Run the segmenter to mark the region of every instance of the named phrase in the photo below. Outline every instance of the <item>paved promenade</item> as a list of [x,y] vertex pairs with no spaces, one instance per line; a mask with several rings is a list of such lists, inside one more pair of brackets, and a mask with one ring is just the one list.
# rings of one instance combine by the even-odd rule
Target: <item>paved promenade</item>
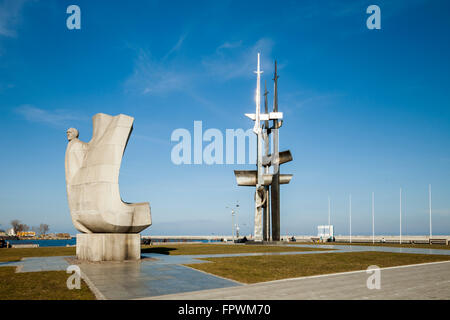
[[[167,255],[152,253],[142,254],[143,260],[135,262],[80,263],[80,268],[87,283],[99,299],[450,299],[450,262],[445,262],[381,269],[381,290],[367,290],[366,282],[369,275],[364,271],[282,280],[249,285],[245,285],[232,280],[223,278],[184,266],[182,264],[209,263],[198,258],[306,254],[323,254],[333,252],[356,252],[371,251],[450,255],[450,250],[369,246],[323,245],[291,245],[298,247],[312,247],[324,249],[323,251],[306,251],[275,253],[252,253],[196,255]],[[16,272],[32,272],[58,270],[65,270],[72,263],[73,257],[43,257],[39,258],[25,258],[21,261],[0,263],[0,266],[17,266]]]
[[252,300],[277,299],[284,300],[325,299],[329,300],[340,299],[390,299],[450,299],[450,261],[388,268],[381,269],[381,289],[368,289],[366,283],[370,275],[363,271],[280,280],[248,285],[236,288],[227,288],[168,295],[156,297],[151,297],[147,299],[188,300],[206,299],[229,300]]

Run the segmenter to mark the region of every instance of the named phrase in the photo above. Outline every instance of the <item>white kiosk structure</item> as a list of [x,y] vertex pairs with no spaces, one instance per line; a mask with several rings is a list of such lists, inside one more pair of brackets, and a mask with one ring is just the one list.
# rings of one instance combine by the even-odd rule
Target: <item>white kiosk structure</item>
[[334,226],[332,225],[319,225],[318,228],[318,232],[317,236],[320,240],[325,241],[329,239],[333,239],[334,235]]

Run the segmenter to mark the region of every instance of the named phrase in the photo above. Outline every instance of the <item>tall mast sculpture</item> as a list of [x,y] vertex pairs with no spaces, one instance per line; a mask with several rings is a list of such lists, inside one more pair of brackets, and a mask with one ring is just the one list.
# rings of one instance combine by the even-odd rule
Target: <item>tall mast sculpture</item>
[[[283,112],[278,112],[277,81],[276,62],[275,65],[275,86],[274,111],[269,113],[267,103],[267,88],[265,85],[265,113],[261,113],[260,106],[261,95],[260,90],[260,75],[262,72],[260,69],[260,53],[258,53],[257,71],[254,71],[257,75],[256,98],[256,109],[255,113],[245,115],[252,120],[255,121],[253,131],[257,137],[257,166],[256,170],[234,170],[238,186],[255,186],[255,198],[254,241],[270,241],[269,186],[271,186],[272,210],[272,241],[280,241],[280,221],[279,184],[288,184],[292,178],[293,174],[279,174],[279,165],[292,160],[291,154],[289,150],[281,152],[278,149],[278,130],[282,125]],[[269,154],[270,148],[269,134],[274,131],[273,142],[273,154]],[[269,120],[273,120],[273,126],[269,129]],[[262,154],[262,143],[264,140],[264,158]],[[273,173],[270,173],[269,168],[273,165]],[[264,121],[264,131],[261,125],[261,121]],[[264,208],[264,225],[262,212]]]

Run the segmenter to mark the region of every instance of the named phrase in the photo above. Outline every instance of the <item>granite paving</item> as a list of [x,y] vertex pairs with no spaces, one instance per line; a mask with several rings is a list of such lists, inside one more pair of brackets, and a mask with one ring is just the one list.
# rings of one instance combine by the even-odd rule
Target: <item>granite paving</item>
[[367,285],[368,278],[372,274],[367,274],[365,270],[353,272],[288,279],[252,284],[237,288],[225,288],[160,296],[147,297],[146,299],[181,300],[205,300],[209,299],[222,300],[263,300],[267,299],[284,300],[402,300],[450,300],[450,261],[445,261],[380,269],[380,288],[369,289]]

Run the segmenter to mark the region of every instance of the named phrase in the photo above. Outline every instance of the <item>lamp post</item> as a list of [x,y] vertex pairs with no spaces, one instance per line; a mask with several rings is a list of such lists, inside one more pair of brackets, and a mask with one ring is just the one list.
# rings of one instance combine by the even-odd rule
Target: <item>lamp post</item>
[[236,219],[235,230],[236,238],[239,239],[239,233],[238,218],[238,214],[237,216],[239,206],[239,202],[237,202],[235,211]]
[[[237,204],[233,207],[226,206],[227,209],[231,209],[232,221],[232,239],[234,243],[235,237],[235,230],[237,230],[239,229],[237,225],[237,208],[239,208],[239,204],[237,201]],[[236,217],[236,224],[235,221],[235,215]]]
[[235,236],[235,230],[234,232],[235,226],[234,221],[235,213],[234,209],[231,210],[232,220],[232,239],[234,244]]

